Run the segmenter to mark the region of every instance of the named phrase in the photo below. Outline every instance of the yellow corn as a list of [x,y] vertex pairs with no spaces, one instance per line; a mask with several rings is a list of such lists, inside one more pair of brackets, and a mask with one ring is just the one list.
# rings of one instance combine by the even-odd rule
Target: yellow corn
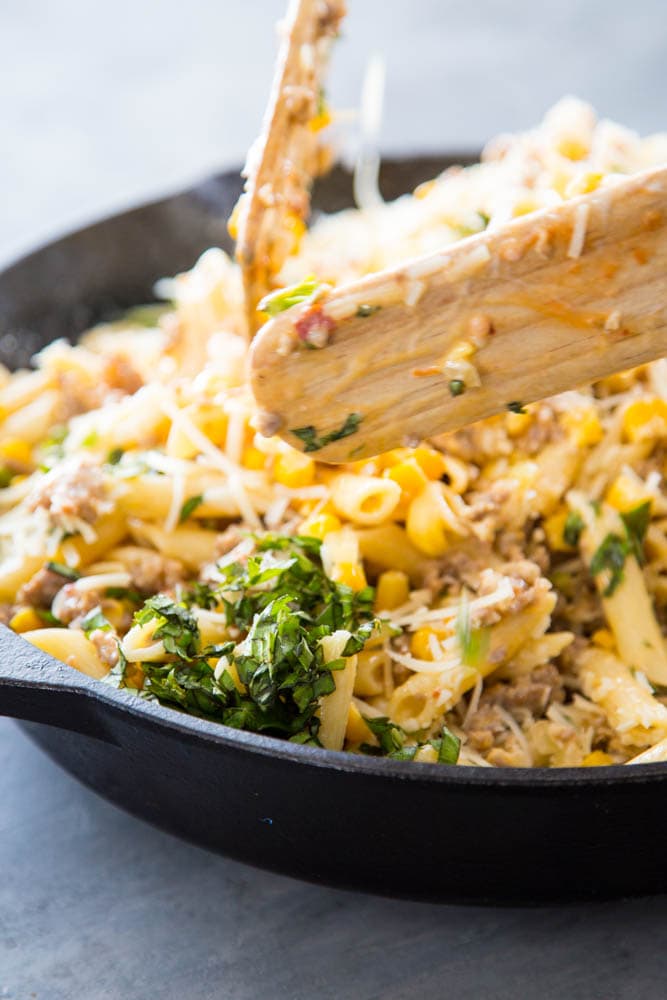
[[574,551],[574,547],[567,544],[563,536],[568,514],[568,510],[562,509],[557,511],[546,519],[543,525],[549,547],[553,551],[569,552]]
[[332,579],[336,582],[344,585],[355,591],[363,589],[367,584],[365,573],[363,567],[360,563],[342,562],[334,565],[332,572]]
[[356,705],[350,702],[345,738],[350,744],[358,744],[372,741],[373,737],[372,733]]
[[449,542],[440,506],[440,500],[437,493],[439,483],[429,482],[422,492],[412,500],[407,512],[406,523],[406,531],[411,542],[423,553],[433,557],[443,555],[449,547]]
[[414,451],[414,458],[420,466],[422,470],[429,479],[436,480],[441,478],[447,470],[446,460],[442,453],[425,445],[420,445]]
[[40,617],[34,609],[29,607],[24,607],[15,612],[9,623],[9,627],[16,632],[21,633],[27,632],[42,628],[44,624]]
[[320,131],[326,127],[331,123],[331,115],[327,109],[324,110],[315,115],[308,123],[308,127],[312,133]]
[[136,662],[130,662],[126,664],[123,677],[125,686],[137,690],[141,690],[144,686],[145,676],[140,664]]
[[588,145],[579,139],[573,136],[563,136],[557,144],[557,151],[564,157],[571,160],[576,161],[583,159],[588,155],[589,149]]
[[652,399],[639,399],[629,404],[623,413],[622,424],[624,435],[629,441],[634,442],[646,437],[658,437],[667,435],[667,402],[657,397]]
[[633,509],[647,501],[652,501],[652,495],[646,488],[644,482],[637,477],[621,473],[610,486],[605,499],[614,508],[621,512],[625,512]]
[[518,413],[512,412],[508,412],[505,417],[506,430],[511,437],[517,437],[524,433],[528,428],[534,418],[530,412]]
[[417,461],[412,457],[393,466],[385,471],[384,475],[397,483],[401,488],[404,494],[410,499],[417,495],[424,487],[428,481],[426,475]]
[[127,612],[126,608],[121,601],[114,598],[109,598],[104,600],[102,608],[104,615],[111,624],[116,630],[120,630],[127,617]]
[[610,765],[614,762],[612,757],[604,751],[599,750],[595,750],[585,756],[582,762],[582,766],[587,767],[593,767]]
[[376,611],[387,611],[392,610],[406,603],[409,597],[409,579],[406,573],[396,570],[388,570],[380,574],[377,582],[375,604]]
[[312,485],[315,478],[315,464],[312,458],[295,450],[290,450],[277,455],[274,464],[273,474],[275,481],[290,488],[297,488]]
[[603,430],[595,408],[591,406],[565,412],[562,417],[562,422],[574,443],[580,447],[596,445],[603,438]]
[[565,191],[565,197],[572,197],[593,192],[598,188],[603,178],[603,173],[587,171],[572,178],[566,186]]
[[410,641],[410,650],[412,655],[418,659],[427,660],[434,660],[433,653],[431,649],[431,640],[433,636],[438,640],[442,638],[442,633],[438,633],[434,628],[424,626],[417,629],[412,635]]
[[615,643],[614,638],[610,630],[605,628],[603,628],[594,632],[591,638],[593,643],[600,648],[612,651],[615,649]]
[[242,463],[244,467],[253,470],[264,470],[267,460],[267,456],[261,451],[253,445],[249,445],[244,450],[242,457]]
[[12,437],[0,442],[0,459],[9,462],[14,462],[20,465],[30,465],[32,458],[32,451],[30,446],[24,439]]
[[336,515],[324,512],[320,512],[305,519],[300,526],[298,533],[302,538],[306,536],[316,538],[322,541],[328,533],[340,530],[341,526],[341,521]]

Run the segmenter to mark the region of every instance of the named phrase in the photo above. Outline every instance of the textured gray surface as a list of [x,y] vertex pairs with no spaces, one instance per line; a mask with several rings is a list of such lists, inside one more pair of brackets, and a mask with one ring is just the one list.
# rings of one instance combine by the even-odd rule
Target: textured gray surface
[[[403,1000],[414,997],[641,1000],[664,997],[667,962],[661,931],[667,918],[667,899],[528,911],[437,907],[380,900],[302,885],[208,855],[128,818],[72,781],[32,747],[12,723],[0,719],[0,998],[52,1000],[115,1000],[231,998]],[[281,11],[280,1],[214,3],[210,0],[92,3],[79,0],[4,0],[0,6],[0,182],[0,259],[48,235],[139,198],[172,188],[241,157],[259,121],[274,46],[267,22]],[[564,91],[578,92],[604,112],[644,131],[665,126],[667,20],[662,0],[585,0],[537,5],[529,1],[350,0],[353,10],[337,55],[332,92],[338,106],[355,104],[368,48],[385,52],[389,75],[383,142],[391,150],[476,145],[496,130],[529,125]],[[493,831],[481,831],[479,850]]]

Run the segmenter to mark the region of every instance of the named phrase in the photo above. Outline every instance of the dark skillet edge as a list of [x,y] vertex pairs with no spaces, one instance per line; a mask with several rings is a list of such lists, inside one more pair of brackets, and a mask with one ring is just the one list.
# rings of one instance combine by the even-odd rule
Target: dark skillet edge
[[[661,763],[634,766],[614,765],[601,768],[505,768],[461,767],[422,763],[417,764],[294,744],[278,738],[231,728],[217,722],[192,716],[81,674],[33,646],[5,626],[0,626],[0,655],[11,657],[16,665],[12,674],[0,679],[0,713],[28,721],[44,723],[115,743],[114,728],[104,721],[109,708],[146,725],[177,732],[181,739],[206,742],[308,766],[406,781],[463,785],[530,786],[535,788],[576,786],[590,788],[611,785],[667,781],[667,768]],[[7,699],[13,695],[15,708],[6,713]],[[33,700],[43,694],[47,695],[47,704]]]
[[[203,741],[300,764],[354,774],[364,774],[416,783],[534,788],[599,788],[619,785],[653,783],[667,779],[667,768],[662,763],[636,766],[616,765],[600,768],[500,769],[414,764],[296,745],[271,737],[230,729],[221,724],[189,716],[81,675],[35,648],[8,629],[0,630],[0,656],[24,665],[17,675],[3,676],[0,668],[0,713],[71,729],[87,735],[115,742],[103,719],[109,708],[150,727],[177,732],[184,740]],[[94,222],[30,252],[9,264],[0,273],[0,328],[2,324],[3,288],[27,263],[45,254],[57,257],[76,240],[92,238],[100,225],[117,226],[124,222],[145,228],[152,212],[163,210],[178,213],[179,204],[195,204],[198,215],[220,235],[217,244],[230,247],[223,221],[242,184],[238,166],[170,196],[164,196],[108,218]],[[476,156],[465,153],[384,158],[382,172],[390,176],[390,183],[382,185],[385,196],[390,199],[452,165],[473,162]],[[326,196],[320,199],[316,187],[314,201],[315,210],[333,211],[350,204],[350,173],[338,166],[326,179]],[[49,717],[49,698],[68,707],[58,722]],[[39,718],[29,712],[29,701],[47,693],[48,697],[37,706]],[[17,708],[7,714],[6,710],[9,696]],[[183,263],[185,268],[194,264],[194,256]],[[220,190],[230,188],[221,201]],[[198,239],[212,231],[205,227]],[[29,693],[29,698],[21,699],[20,692]],[[53,289],[52,278],[46,287]]]

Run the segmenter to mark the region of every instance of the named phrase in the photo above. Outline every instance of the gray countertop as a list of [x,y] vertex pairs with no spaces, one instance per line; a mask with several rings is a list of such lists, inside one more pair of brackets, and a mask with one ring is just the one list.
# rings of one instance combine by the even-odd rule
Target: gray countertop
[[[301,884],[207,854],[133,820],[74,782],[34,748],[14,723],[0,719],[0,998],[52,1000],[115,1000],[231,998],[395,1000],[416,997],[643,1000],[666,996],[667,958],[661,932],[667,917],[667,899],[526,910],[441,907],[376,899]],[[126,204],[174,188],[240,158],[256,130],[271,70],[273,39],[269,24],[282,10],[279,0],[142,4],[126,0],[105,4],[79,0],[5,0],[0,7],[0,136],[0,257],[3,261],[44,238]],[[391,151],[476,146],[493,132],[530,125],[564,91],[589,98],[603,112],[643,131],[666,127],[667,23],[662,0],[562,0],[539,5],[525,0],[411,0],[348,0],[353,9],[335,57],[331,96],[338,107],[355,105],[367,53],[374,48],[387,56],[388,80],[383,146]]]

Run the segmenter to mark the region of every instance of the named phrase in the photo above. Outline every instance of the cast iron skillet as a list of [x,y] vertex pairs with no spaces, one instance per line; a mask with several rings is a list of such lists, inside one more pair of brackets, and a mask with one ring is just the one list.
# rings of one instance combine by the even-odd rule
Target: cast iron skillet
[[[0,632],[0,713],[22,719],[26,731],[52,758],[87,785],[134,814],[205,847],[257,865],[316,882],[391,895],[436,900],[528,902],[655,893],[667,889],[663,794],[667,794],[666,765],[556,770],[493,770],[399,763],[298,746],[199,720],[107,687],[63,665],[4,628]],[[11,365],[25,364],[32,352],[57,336],[74,338],[94,321],[119,309],[150,300],[154,280],[190,267],[205,247],[228,244],[224,222],[240,190],[237,172],[219,176],[185,193],[121,214],[59,240],[19,261],[0,275],[0,358]],[[391,198],[433,175],[453,161],[447,157],[388,161],[382,169],[385,195]],[[329,211],[351,204],[350,177],[338,169],[318,187],[316,205]]]

